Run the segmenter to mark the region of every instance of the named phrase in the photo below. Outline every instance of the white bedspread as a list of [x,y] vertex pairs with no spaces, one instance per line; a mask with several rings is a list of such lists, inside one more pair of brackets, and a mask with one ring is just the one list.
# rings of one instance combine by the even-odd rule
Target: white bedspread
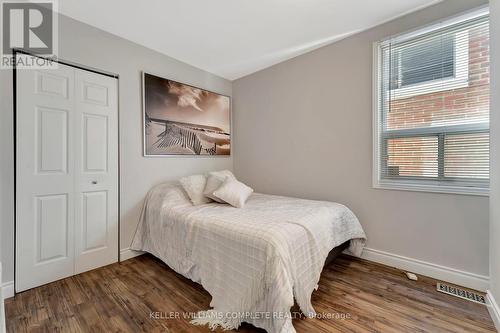
[[197,206],[192,205],[181,187],[176,183],[164,183],[153,188],[147,196],[141,218],[131,248],[152,253],[177,272],[201,284],[211,294],[213,310],[205,313],[220,316],[217,320],[208,320],[209,323],[224,323],[226,328],[236,328],[244,321],[273,333],[295,332],[290,315],[290,309],[294,303],[294,297],[304,314],[311,316],[315,314],[311,301],[311,294],[317,286],[325,260],[330,250],[346,241],[351,240],[348,252],[359,257],[365,242],[365,235],[359,222],[353,213],[341,204],[253,193],[242,210],[228,205],[214,203]]

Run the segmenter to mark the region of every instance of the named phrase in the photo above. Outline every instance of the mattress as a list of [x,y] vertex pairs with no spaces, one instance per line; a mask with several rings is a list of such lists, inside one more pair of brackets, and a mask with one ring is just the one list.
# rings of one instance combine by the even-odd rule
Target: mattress
[[211,309],[200,313],[201,318],[195,322],[236,329],[242,322],[249,322],[270,332],[294,332],[289,309],[296,300],[303,313],[311,317],[316,315],[309,298],[317,285],[322,268],[330,250],[349,241],[348,253],[359,256],[365,242],[365,234],[355,215],[345,205],[329,202],[308,200],[254,193],[248,200],[244,208],[235,208],[228,205],[215,203],[193,206],[180,185],[176,181],[157,185],[148,194],[131,248],[148,252],[159,258],[175,271],[202,285],[212,296]]

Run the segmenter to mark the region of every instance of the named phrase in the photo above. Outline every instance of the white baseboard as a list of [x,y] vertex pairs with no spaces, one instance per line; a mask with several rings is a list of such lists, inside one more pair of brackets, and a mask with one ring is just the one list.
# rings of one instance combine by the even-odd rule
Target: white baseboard
[[140,255],[144,254],[146,252],[140,251],[136,251],[129,248],[124,249],[120,250],[120,262],[133,258]]
[[390,253],[370,248],[365,248],[361,257],[367,260],[419,274],[465,287],[485,292],[489,287],[489,277],[459,270],[452,268],[431,263]]
[[499,306],[490,290],[488,290],[486,295],[488,310],[491,316],[497,330],[498,331],[500,332],[500,306]]
[[14,281],[8,281],[10,282],[6,282],[1,285],[2,291],[2,295],[4,299],[6,299],[14,296]]

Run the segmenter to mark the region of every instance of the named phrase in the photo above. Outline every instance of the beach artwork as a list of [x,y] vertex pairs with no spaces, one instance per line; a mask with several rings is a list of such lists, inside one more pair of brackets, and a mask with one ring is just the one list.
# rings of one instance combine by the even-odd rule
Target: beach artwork
[[230,155],[231,149],[230,143],[231,136],[230,101],[229,97],[185,84],[146,73],[145,72],[143,78],[144,98],[144,152],[146,156],[181,155]]

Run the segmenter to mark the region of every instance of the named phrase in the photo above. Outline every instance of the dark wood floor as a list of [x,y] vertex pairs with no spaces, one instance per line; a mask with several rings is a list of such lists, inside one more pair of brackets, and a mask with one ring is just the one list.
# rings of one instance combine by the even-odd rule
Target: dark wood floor
[[[6,301],[7,332],[210,332],[208,328],[191,325],[187,319],[169,319],[165,316],[176,317],[175,312],[194,312],[209,308],[210,296],[202,287],[175,273],[160,261],[149,255],[144,255],[118,264],[114,264],[24,292]],[[399,270],[342,255],[323,271],[319,289],[313,295],[313,305],[318,313],[330,313],[331,319],[294,319],[294,326],[298,332],[496,332],[485,306],[435,292],[435,280],[423,277],[417,282],[409,281]],[[264,332],[245,324],[237,332]],[[151,318],[158,315],[159,319]]]

